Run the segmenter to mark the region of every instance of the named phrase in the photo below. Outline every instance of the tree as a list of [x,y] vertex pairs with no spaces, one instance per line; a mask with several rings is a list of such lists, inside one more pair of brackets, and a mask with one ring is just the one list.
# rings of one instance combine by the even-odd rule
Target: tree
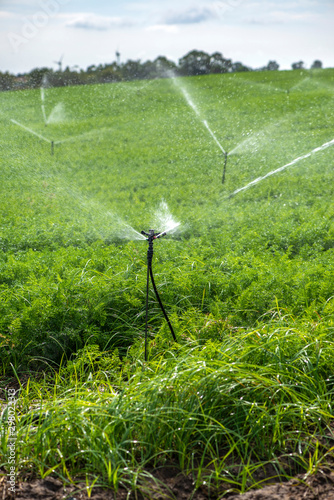
[[142,65],[140,61],[141,60],[128,60],[126,63],[122,64],[121,69],[122,67],[122,74],[125,80],[132,80],[144,78],[143,69]]
[[295,70],[305,69],[304,66],[304,62],[302,61],[297,62],[292,64],[292,69]]
[[193,50],[180,59],[179,60],[179,66],[181,74],[187,76],[205,75],[210,73],[210,56],[205,52],[201,51]]
[[269,62],[266,68],[268,70],[275,71],[279,70],[279,64],[275,61],[269,61]]
[[0,71],[0,91],[3,91],[10,90],[13,88],[15,79],[14,75],[12,75],[8,72],[2,73]]
[[45,67],[41,68],[36,68],[31,71],[28,75],[29,79],[29,83],[28,83],[30,88],[38,88],[42,86],[43,79],[44,75],[45,75],[49,73],[53,71],[48,68]]
[[122,80],[122,76],[120,68],[118,64],[119,63],[113,62],[112,64],[108,64],[103,67],[100,71],[98,76],[99,82],[104,83],[113,82]]
[[[56,71],[45,67],[34,69],[28,73],[16,75],[0,72],[0,90],[47,87],[55,87],[101,83],[108,83],[125,80],[149,79],[184,75],[188,76],[205,75],[214,73],[219,74],[223,73],[252,71],[252,69],[239,62],[232,63],[232,59],[227,59],[219,52],[215,52],[210,55],[204,51],[192,50],[181,58],[177,64],[163,56],[158,57],[152,61],[129,60],[124,63],[120,64],[119,59],[115,62],[106,64],[91,65],[84,69],[79,70],[77,66],[71,67],[67,66],[64,71],[60,69]],[[279,66],[275,61],[269,61],[268,66],[260,69],[278,70]],[[314,67],[320,67],[321,61],[314,61]],[[304,63],[294,63],[299,65]]]
[[245,72],[250,71],[252,70],[248,67],[244,65],[240,62],[234,62],[236,63],[232,63],[231,70],[233,72]]
[[221,53],[219,52],[214,52],[210,57],[210,73],[226,73],[231,71],[232,67],[232,61],[229,59],[225,59]]
[[176,75],[177,71],[177,66],[174,62],[169,60],[165,57],[163,56],[159,56],[152,63],[154,67],[156,75],[156,77],[169,77],[171,73]]
[[312,65],[311,68],[312,69],[321,69],[323,66],[322,62],[319,60],[315,60]]

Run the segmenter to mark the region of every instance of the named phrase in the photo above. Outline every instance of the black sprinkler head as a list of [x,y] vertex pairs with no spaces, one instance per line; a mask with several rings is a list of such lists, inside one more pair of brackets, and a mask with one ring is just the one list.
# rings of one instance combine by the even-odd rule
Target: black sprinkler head
[[166,233],[167,232],[161,233],[158,231],[151,229],[150,229],[148,233],[142,230],[141,233],[143,235],[148,237],[148,241],[150,239],[156,239],[160,237],[165,235]]

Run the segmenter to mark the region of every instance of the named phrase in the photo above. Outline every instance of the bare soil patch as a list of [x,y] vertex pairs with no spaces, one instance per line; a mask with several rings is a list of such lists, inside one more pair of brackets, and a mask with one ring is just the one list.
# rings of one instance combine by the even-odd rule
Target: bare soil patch
[[167,467],[151,472],[154,479],[148,479],[146,483],[142,484],[136,493],[121,488],[116,492],[112,490],[99,487],[94,487],[89,498],[85,483],[80,483],[75,486],[64,486],[61,480],[53,477],[17,482],[15,494],[11,493],[5,476],[0,481],[0,500],[85,500],[90,498],[94,500],[140,500],[144,499],[161,500],[169,499],[182,500],[216,500],[226,498],[230,500],[334,500],[334,470],[320,470],[316,473],[306,478],[303,474],[287,482],[268,485],[260,490],[252,490],[243,494],[224,493],[223,489],[218,492],[210,491],[204,485],[195,491],[192,479],[179,472],[176,468]]

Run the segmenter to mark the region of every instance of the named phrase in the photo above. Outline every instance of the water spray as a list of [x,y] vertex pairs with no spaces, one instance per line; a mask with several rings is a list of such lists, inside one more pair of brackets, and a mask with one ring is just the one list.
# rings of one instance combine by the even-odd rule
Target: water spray
[[332,140],[314,149],[310,152],[295,159],[291,162],[283,166],[271,171],[263,176],[257,178],[246,185],[242,187],[237,189],[230,194],[228,198],[231,198],[238,193],[247,189],[250,187],[255,185],[271,176],[284,170],[289,167],[294,165],[300,161],[310,157],[314,154],[318,152],[322,151],[330,147],[334,146],[334,138]]
[[[47,126],[47,119],[46,115],[44,102],[45,100],[44,92],[44,88],[42,86],[40,90],[41,92],[41,108],[44,121],[45,127]],[[43,79],[44,81],[44,78]]]
[[188,104],[193,110],[197,116],[204,125],[211,136],[224,155],[225,160],[223,177],[222,182],[223,184],[225,181],[225,172],[227,160],[227,153],[220,142],[217,138],[215,133],[214,133],[206,120],[201,118],[201,114],[197,107],[193,101],[185,87],[180,84],[177,80],[174,73],[172,71],[168,71],[167,73],[169,77],[177,88],[181,90]]
[[51,155],[55,154],[54,153],[54,145],[58,143],[59,141],[56,142],[51,140],[36,132],[30,128],[13,119],[10,119],[11,122],[22,128],[28,132],[41,139],[51,144]]
[[144,231],[141,231],[141,234],[147,237],[148,244],[147,261],[147,273],[146,296],[146,309],[145,332],[145,361],[147,361],[147,340],[148,318],[148,306],[149,284],[149,278],[151,278],[152,285],[161,309],[163,313],[172,334],[174,341],[176,341],[176,337],[172,326],[163,305],[157,290],[156,285],[154,279],[152,268],[153,250],[153,243],[155,239],[159,239],[167,234],[167,230],[160,233],[152,229],[150,229],[148,233]]

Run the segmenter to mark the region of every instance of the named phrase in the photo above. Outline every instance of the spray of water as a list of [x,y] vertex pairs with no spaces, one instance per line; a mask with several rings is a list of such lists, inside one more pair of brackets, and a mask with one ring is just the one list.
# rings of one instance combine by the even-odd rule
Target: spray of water
[[253,150],[252,151],[264,140],[265,136],[264,132],[260,131],[253,133],[251,131],[246,133],[246,138],[242,141],[234,148],[229,152],[229,155],[232,155],[238,152],[249,149],[249,148]]
[[321,81],[317,80],[314,77],[310,79],[310,83],[317,88],[323,88],[333,93],[334,91],[334,86],[326,82]]
[[301,87],[302,87],[302,90],[312,90],[316,89],[323,88],[328,91],[333,92],[334,90],[334,86],[329,84],[329,83],[321,81],[319,81],[316,77],[312,76],[313,77],[307,77],[303,79],[291,88],[290,91],[295,90]]
[[136,230],[130,225],[122,220],[121,218],[117,216],[116,219],[114,216],[115,230],[115,231],[118,237],[122,239],[133,240],[146,240],[146,237],[144,236]]
[[193,110],[200,119],[200,113],[197,107],[191,98],[188,92],[184,86],[179,83],[178,79],[174,76],[173,75],[172,80],[174,85],[181,91],[184,96],[186,101],[188,104]]
[[65,121],[65,108],[62,102],[55,105],[48,117],[45,110],[45,89],[49,88],[49,84],[48,79],[45,73],[42,80],[42,84],[40,88],[41,103],[41,107],[43,118],[45,125],[47,125],[50,123],[55,123]]
[[40,134],[36,132],[30,128],[13,119],[11,119],[11,122],[22,128],[32,134],[49,143],[53,142],[52,141],[46,138]]
[[169,210],[167,203],[163,200],[160,204],[155,214],[152,228],[162,232],[163,231],[167,231],[171,233],[175,232],[180,226],[180,222],[177,222],[173,217]]
[[66,206],[70,202],[72,211],[77,223],[82,219],[90,221],[92,232],[99,238],[105,239],[109,240],[114,237],[127,240],[143,240],[147,239],[142,235],[128,223],[126,222],[115,212],[106,210],[102,204],[96,200],[87,197],[74,188],[67,185],[65,187],[63,181],[60,185],[56,179],[54,190],[60,194],[64,198]]
[[62,143],[74,141],[87,138],[96,136],[97,135],[101,136],[104,132],[109,132],[114,129],[112,128],[114,127],[104,127],[99,129],[91,130],[89,131],[81,134],[68,137],[54,142],[56,144],[62,144]]
[[226,154],[226,152],[221,144],[218,140],[213,132],[209,126],[206,120],[203,120],[203,123],[216,143],[223,153]]
[[197,116],[204,125],[218,146],[225,155],[226,152],[214,133],[210,127],[207,121],[202,119],[199,110],[186,89],[183,85],[181,85],[179,81],[172,72],[168,72],[168,76],[169,76],[173,83],[182,93],[185,98],[185,99],[188,104],[193,110]]
[[45,98],[44,89],[42,86],[40,90],[41,94],[41,107],[44,123],[47,124],[47,119],[45,109],[45,103],[44,105]]
[[64,122],[66,119],[65,109],[64,104],[60,102],[61,103],[56,104],[56,105],[52,110],[46,121],[47,124],[52,123],[57,123]]
[[232,80],[234,85],[247,85],[248,87],[255,88],[260,88],[269,92],[275,91],[278,92],[285,92],[285,89],[275,87],[272,85],[268,83],[259,82],[250,80],[249,79],[241,78],[230,77],[229,79],[231,82]]
[[[73,201],[73,209],[77,208],[80,213],[80,216],[92,221],[92,226],[97,235],[105,240],[111,237],[115,237],[126,240],[138,240],[145,241],[147,238],[134,228],[120,216],[116,213],[111,211],[106,211],[104,207],[96,200],[87,198],[72,188],[59,186],[58,191],[63,193]],[[160,232],[166,231],[170,234],[175,232],[180,226],[180,222],[176,221],[172,215],[166,202],[162,201],[157,209],[153,214],[150,227],[143,227],[139,229],[147,230],[153,228]]]
[[254,132],[251,130],[246,133],[246,138],[234,147],[229,153],[230,156],[236,153],[247,151],[251,148],[252,152],[256,151],[258,147],[267,142],[273,139],[273,137],[277,131],[286,123],[290,124],[291,116],[290,114],[279,120],[272,122],[268,124],[262,129]]
[[298,89],[298,88],[303,86],[306,83],[310,81],[310,77],[306,77],[304,78],[288,90],[290,90],[290,91]]
[[300,161],[303,160],[320,151],[322,151],[334,145],[334,139],[319,147],[304,155],[297,158],[291,162],[281,167],[270,172],[263,176],[257,178],[246,185],[234,191],[230,196],[231,197],[242,191],[243,191],[273,175],[282,171],[289,167],[294,165]]

